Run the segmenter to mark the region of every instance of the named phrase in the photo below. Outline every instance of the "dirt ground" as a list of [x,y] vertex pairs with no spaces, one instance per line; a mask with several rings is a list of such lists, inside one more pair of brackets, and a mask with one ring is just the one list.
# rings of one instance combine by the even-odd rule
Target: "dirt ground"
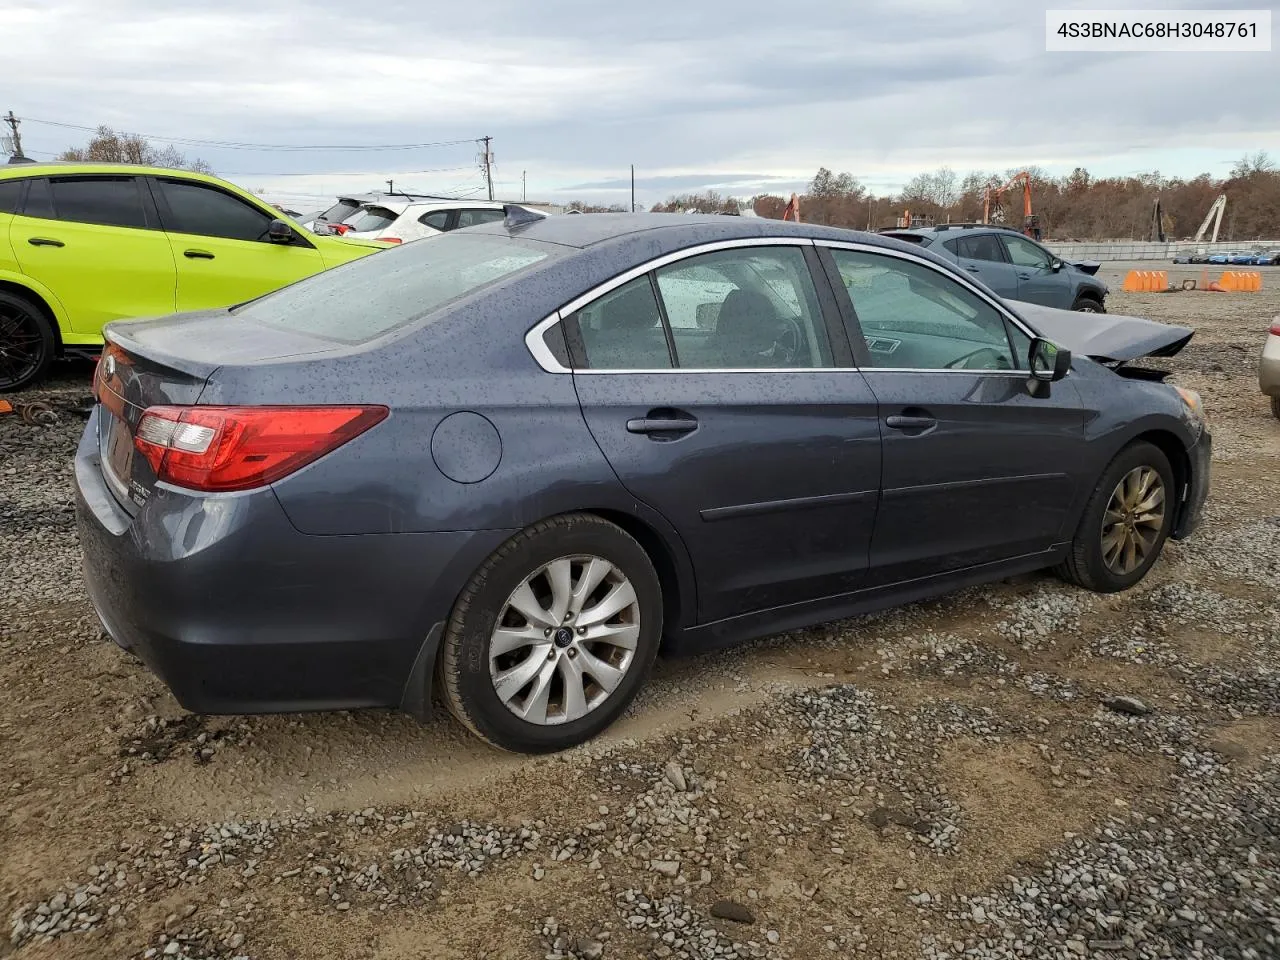
[[[662,663],[633,711],[601,740],[562,755],[530,759],[491,751],[441,712],[425,726],[391,712],[209,718],[186,715],[157,680],[103,637],[79,581],[69,461],[83,423],[70,408],[88,393],[88,367],[66,365],[49,385],[13,400],[49,399],[60,419],[49,427],[0,416],[0,911],[0,957],[389,958],[697,957],[1280,956],[1280,856],[1271,815],[1280,775],[1280,559],[1280,426],[1257,389],[1256,362],[1269,319],[1280,313],[1280,268],[1257,294],[1112,294],[1107,308],[1196,327],[1195,339],[1169,366],[1203,396],[1215,437],[1214,484],[1206,522],[1192,540],[1172,545],[1144,584],[1122,596],[1094,597],[1037,574],[883,614],[772,638],[713,657]],[[1151,712],[1135,716],[1101,704],[1110,695],[1136,696]],[[1113,874],[1129,886],[1113,907],[1104,888]],[[1114,291],[1127,264],[1103,268]],[[1200,268],[1170,268],[1171,278],[1200,276]]]

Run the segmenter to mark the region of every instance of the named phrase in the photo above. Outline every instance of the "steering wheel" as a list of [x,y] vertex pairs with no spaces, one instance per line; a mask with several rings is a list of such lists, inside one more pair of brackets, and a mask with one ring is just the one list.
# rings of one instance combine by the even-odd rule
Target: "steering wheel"
[[[960,357],[945,365],[945,369],[970,369],[993,370],[1010,370],[1008,355],[999,349],[987,345]],[[995,362],[995,364],[976,366],[969,362],[983,355],[991,355]]]
[[796,365],[798,359],[807,355],[807,343],[802,325],[798,317],[779,317],[778,322],[781,329],[766,353],[771,358],[779,361],[778,366],[787,367]]

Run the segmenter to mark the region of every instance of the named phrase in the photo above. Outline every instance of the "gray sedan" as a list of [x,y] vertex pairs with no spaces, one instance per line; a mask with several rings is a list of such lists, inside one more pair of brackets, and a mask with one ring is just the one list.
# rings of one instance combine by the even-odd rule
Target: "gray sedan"
[[1197,398],[1133,359],[1177,353],[1192,331],[1136,319],[1009,304],[931,251],[876,235],[757,219],[652,215],[534,218],[512,207],[507,220],[380,253],[230,309],[110,325],[95,382],[96,405],[76,457],[77,509],[89,594],[110,637],[145,660],[189,710],[216,713],[392,706],[422,717],[437,692],[461,722],[490,742],[515,751],[554,751],[592,738],[625,711],[659,652],[689,653],[940,594],[963,586],[1048,567],[1087,590],[1120,591],[1140,581],[1167,540],[1192,533],[1208,492],[1210,439]]

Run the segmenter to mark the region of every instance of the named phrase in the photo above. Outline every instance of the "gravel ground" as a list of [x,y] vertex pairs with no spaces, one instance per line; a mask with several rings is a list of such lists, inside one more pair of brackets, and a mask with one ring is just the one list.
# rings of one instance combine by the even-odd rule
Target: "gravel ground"
[[[1261,294],[1113,295],[1109,309],[1196,326],[1196,339],[1169,367],[1204,396],[1215,430],[1215,486],[1205,525],[1192,540],[1172,546],[1144,584],[1122,596],[1093,597],[1044,576],[1024,577],[883,614],[774,637],[713,657],[663,664],[629,716],[601,740],[557,757],[519,758],[487,750],[442,716],[424,725],[388,712],[208,719],[184,714],[154,677],[103,638],[81,588],[69,482],[89,368],[68,364],[45,388],[11,400],[46,400],[58,419],[47,426],[0,415],[0,791],[1,957],[242,958],[813,958],[1280,958],[1280,532],[1280,428],[1256,388],[1256,354],[1280,297],[1271,283]],[[1126,265],[1106,269],[1115,289]]]

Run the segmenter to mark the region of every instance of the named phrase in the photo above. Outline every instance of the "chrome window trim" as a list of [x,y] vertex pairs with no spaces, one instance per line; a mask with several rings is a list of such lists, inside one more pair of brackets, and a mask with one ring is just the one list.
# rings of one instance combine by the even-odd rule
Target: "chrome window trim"
[[956,282],[990,306],[1027,337],[1035,340],[1041,336],[1032,330],[1003,304],[962,276],[911,253],[858,242],[794,237],[753,237],[707,243],[666,254],[623,272],[580,295],[535,324],[525,335],[525,344],[533,358],[545,372],[556,374],[601,375],[654,374],[671,374],[852,373],[928,373],[1030,377],[1031,370],[988,370],[876,367],[722,368],[679,368],[574,370],[559,363],[543,339],[546,332],[566,317],[635,278],[676,262],[706,253],[729,249],[768,246],[825,247],[897,258],[924,266]]

